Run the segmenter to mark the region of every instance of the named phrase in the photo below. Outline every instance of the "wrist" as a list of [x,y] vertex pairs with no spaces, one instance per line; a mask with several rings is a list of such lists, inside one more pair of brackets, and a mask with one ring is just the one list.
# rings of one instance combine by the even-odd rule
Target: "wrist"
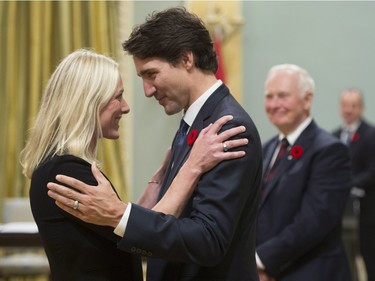
[[120,201],[118,205],[115,206],[113,211],[114,213],[112,217],[111,218],[111,222],[110,226],[114,228],[116,228],[120,222],[127,207],[127,204],[121,201]]
[[203,169],[200,168],[199,165],[195,165],[191,163],[190,164],[189,158],[182,167],[183,168],[189,172],[192,176],[200,177],[203,173]]

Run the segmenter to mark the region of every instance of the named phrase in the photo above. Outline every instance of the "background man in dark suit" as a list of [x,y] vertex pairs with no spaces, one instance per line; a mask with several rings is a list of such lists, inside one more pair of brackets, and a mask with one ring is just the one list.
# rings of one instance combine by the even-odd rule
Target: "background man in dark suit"
[[[314,90],[314,82],[307,71],[298,66],[288,64],[274,66],[269,72],[265,85],[265,109],[270,120],[280,132],[263,146],[263,179],[262,198],[259,208],[257,230],[256,253],[260,279],[265,280],[300,281],[342,281],[351,280],[349,267],[341,238],[341,219],[350,189],[350,172],[348,148],[330,134],[319,128],[310,115]],[[285,137],[287,141],[285,145],[278,144]]]
[[358,89],[351,88],[341,92],[340,99],[340,110],[343,122],[342,126],[333,132],[339,138],[348,145],[352,163],[352,186],[350,212],[358,215],[358,202],[359,204],[359,232],[360,252],[363,257],[365,264],[369,281],[375,281],[375,128],[363,119],[364,104],[362,92]]
[[[118,244],[119,248],[129,252],[139,253],[149,257],[147,273],[147,280],[158,281],[190,280],[213,281],[247,281],[258,280],[255,258],[255,224],[262,173],[261,145],[257,130],[250,117],[232,96],[229,90],[221,81],[216,79],[217,59],[209,33],[199,18],[182,8],[173,8],[151,15],[144,24],[134,29],[129,39],[123,43],[124,50],[132,55],[137,73],[143,80],[145,95],[156,99],[168,115],[184,112],[183,120],[188,126],[187,138],[180,143],[181,128],[172,145],[172,156],[161,187],[159,198],[167,191],[169,185],[186,159],[196,136],[202,129],[225,114],[234,116],[232,121],[223,126],[223,130],[240,125],[245,127],[246,131],[238,137],[246,137],[250,143],[242,149],[247,153],[244,157],[228,161],[224,161],[202,176],[193,195],[182,212],[181,218],[154,212],[135,205],[127,206],[124,214],[124,208],[112,209],[116,202],[100,202],[95,196],[91,196],[90,200],[83,203],[85,214],[71,208],[74,196],[80,196],[68,189],[64,194],[71,199],[59,199],[69,207],[61,206],[67,211],[89,222],[109,225],[116,227],[115,232],[123,237]],[[232,140],[223,143],[223,151],[232,150]],[[74,182],[67,180],[66,183],[80,189]],[[55,191],[63,191],[61,187]]]

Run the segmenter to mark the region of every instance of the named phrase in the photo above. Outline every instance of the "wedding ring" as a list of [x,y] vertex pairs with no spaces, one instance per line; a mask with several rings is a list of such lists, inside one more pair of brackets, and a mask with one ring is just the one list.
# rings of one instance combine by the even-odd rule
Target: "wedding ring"
[[226,152],[229,150],[229,149],[225,142],[223,142],[223,151]]
[[77,200],[75,200],[73,205],[73,209],[76,210],[78,209],[79,201]]

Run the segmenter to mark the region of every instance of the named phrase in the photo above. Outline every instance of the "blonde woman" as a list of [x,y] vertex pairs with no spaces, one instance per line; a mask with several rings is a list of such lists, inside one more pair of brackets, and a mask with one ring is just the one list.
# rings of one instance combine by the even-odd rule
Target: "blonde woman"
[[[140,259],[125,252],[117,250],[117,237],[113,232],[113,228],[86,223],[61,210],[47,194],[47,182],[56,182],[56,175],[65,174],[91,185],[97,185],[97,179],[92,175],[91,166],[95,172],[96,166],[92,164],[98,161],[96,153],[100,138],[115,139],[119,138],[119,122],[123,114],[127,114],[130,109],[123,96],[123,86],[117,63],[112,58],[84,49],[73,52],[63,59],[49,79],[34,126],[31,131],[30,137],[21,155],[21,162],[26,176],[31,178],[30,197],[31,206],[35,220],[38,226],[49,261],[53,281],[116,280],[142,281],[142,275]],[[178,211],[191,194],[200,175],[223,160],[244,156],[244,151],[222,153],[222,142],[228,138],[243,131],[242,126],[217,134],[222,125],[232,118],[227,116],[203,130],[194,145],[191,155],[170,188],[171,192],[165,195],[166,199],[157,205],[157,211],[178,215]],[[247,139],[240,139],[230,143],[234,146],[246,145]],[[163,176],[167,160],[154,176]],[[142,197],[152,201],[152,194]],[[78,202],[71,207],[78,208]],[[155,187],[148,187],[147,192]],[[173,199],[168,201],[168,196]]]

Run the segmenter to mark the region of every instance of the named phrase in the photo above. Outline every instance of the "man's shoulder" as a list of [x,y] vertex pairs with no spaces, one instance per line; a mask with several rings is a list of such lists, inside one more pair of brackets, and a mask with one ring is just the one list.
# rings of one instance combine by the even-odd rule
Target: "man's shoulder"
[[[207,112],[211,110],[210,119],[215,120],[225,115],[231,115],[235,118],[230,122],[234,126],[243,125],[247,125],[250,127],[256,128],[255,124],[247,111],[243,107],[235,98],[229,91],[229,89],[223,84],[218,90],[223,87],[221,91],[213,95],[212,94],[212,99],[208,101],[204,108],[202,106],[202,110]],[[215,99],[213,96],[217,96]]]
[[315,141],[313,142],[321,146],[328,146],[337,144],[341,146],[345,146],[338,138],[331,133],[322,128],[318,126],[317,125],[317,129],[314,135]]
[[218,110],[226,112],[230,112],[243,120],[243,122],[248,122],[253,123],[252,119],[249,114],[245,109],[236,99],[233,95],[229,93],[229,94],[224,97],[223,101],[219,107],[218,106]]
[[314,153],[318,153],[320,151],[325,150],[329,151],[330,149],[335,150],[344,151],[348,148],[335,136],[331,133],[321,127],[313,121],[309,125],[301,134],[297,141],[304,144],[309,146],[309,147]]
[[363,120],[360,125],[358,129],[358,131],[363,131],[370,134],[375,134],[375,126],[367,121]]

